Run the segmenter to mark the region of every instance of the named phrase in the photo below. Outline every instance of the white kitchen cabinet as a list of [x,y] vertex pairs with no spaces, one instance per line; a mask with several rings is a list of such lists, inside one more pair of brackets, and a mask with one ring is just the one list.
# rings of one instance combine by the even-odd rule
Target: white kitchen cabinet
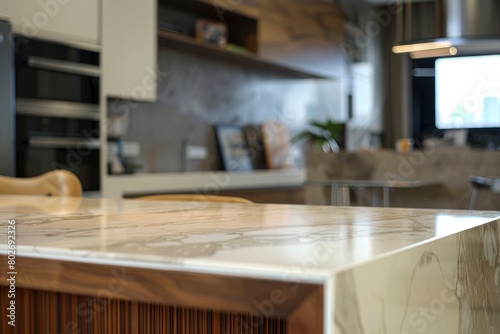
[[155,101],[157,94],[157,83],[162,80],[161,76],[157,71],[157,0],[102,0],[103,4],[102,22],[102,51],[101,55],[102,77],[102,91],[105,96],[142,101]]
[[8,0],[0,0],[0,16],[10,21],[14,33],[23,35],[27,37],[43,39],[77,46],[95,50],[99,49],[100,41],[99,31],[100,11],[100,0],[50,0],[30,1]]

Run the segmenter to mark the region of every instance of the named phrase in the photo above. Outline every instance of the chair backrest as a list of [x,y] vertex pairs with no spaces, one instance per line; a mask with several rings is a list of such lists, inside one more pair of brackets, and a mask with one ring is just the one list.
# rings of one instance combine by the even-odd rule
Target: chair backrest
[[3,176],[0,176],[0,194],[34,195],[55,196],[63,196],[80,197],[82,193],[81,184],[77,176],[70,172],[65,170],[55,170],[46,173],[39,176],[27,178],[19,178]]
[[212,195],[192,194],[161,194],[159,195],[153,195],[137,197],[136,199],[147,200],[159,200],[182,201],[191,201],[214,202],[239,203],[249,204],[254,203],[247,199],[239,197],[231,196]]

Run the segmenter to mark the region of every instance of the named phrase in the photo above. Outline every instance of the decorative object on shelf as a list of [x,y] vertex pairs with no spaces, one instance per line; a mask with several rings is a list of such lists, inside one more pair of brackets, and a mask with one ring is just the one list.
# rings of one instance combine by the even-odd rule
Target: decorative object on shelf
[[198,19],[196,22],[196,37],[197,41],[216,45],[220,47],[225,48],[227,44],[227,28],[226,24],[219,22],[206,19]]
[[292,138],[291,142],[294,143],[298,142],[302,140],[307,140],[310,144],[312,149],[316,151],[329,152],[333,152],[338,153],[343,145],[344,139],[343,141],[345,125],[341,123],[336,123],[329,119],[325,122],[313,121],[310,122],[310,129],[302,131]]
[[252,164],[247,146],[245,142],[244,135],[241,127],[225,125],[215,125],[215,131],[218,145],[223,167],[227,171],[252,171]]
[[266,169],[266,158],[264,152],[263,135],[260,126],[254,125],[247,125],[244,127],[244,131],[252,164],[254,170],[259,170]]
[[263,123],[262,126],[263,140],[265,151],[265,155],[268,169],[282,169],[291,168],[293,165],[293,159],[289,143],[290,143],[290,137],[286,125],[279,121],[275,120],[271,120]]
[[233,43],[228,43],[226,46],[226,50],[232,52],[242,54],[251,54],[250,50],[242,46],[237,45]]

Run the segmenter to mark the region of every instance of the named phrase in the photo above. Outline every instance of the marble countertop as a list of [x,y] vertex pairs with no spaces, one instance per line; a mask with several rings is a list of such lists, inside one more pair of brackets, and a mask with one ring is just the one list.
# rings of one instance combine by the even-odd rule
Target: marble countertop
[[[231,275],[249,277],[261,277],[284,280],[299,275],[304,282],[320,282],[338,272],[364,262],[371,261],[437,239],[496,220],[500,217],[499,212],[429,210],[413,209],[275,205],[177,202],[101,199],[12,196],[0,196],[0,229],[7,231],[8,220],[13,218],[16,222],[18,256],[33,257],[99,264],[124,265],[133,267]],[[0,253],[7,253],[7,233],[0,233]]]

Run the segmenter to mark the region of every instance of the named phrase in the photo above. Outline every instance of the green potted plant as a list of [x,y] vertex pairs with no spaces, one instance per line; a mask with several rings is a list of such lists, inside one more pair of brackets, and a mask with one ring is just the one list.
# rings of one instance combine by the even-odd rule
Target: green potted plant
[[339,153],[340,148],[338,143],[343,141],[343,134],[344,124],[340,123],[336,123],[329,119],[325,122],[313,121],[309,122],[309,129],[302,131],[293,137],[290,142],[294,143],[305,140],[309,143],[313,151],[320,152],[330,152]]

